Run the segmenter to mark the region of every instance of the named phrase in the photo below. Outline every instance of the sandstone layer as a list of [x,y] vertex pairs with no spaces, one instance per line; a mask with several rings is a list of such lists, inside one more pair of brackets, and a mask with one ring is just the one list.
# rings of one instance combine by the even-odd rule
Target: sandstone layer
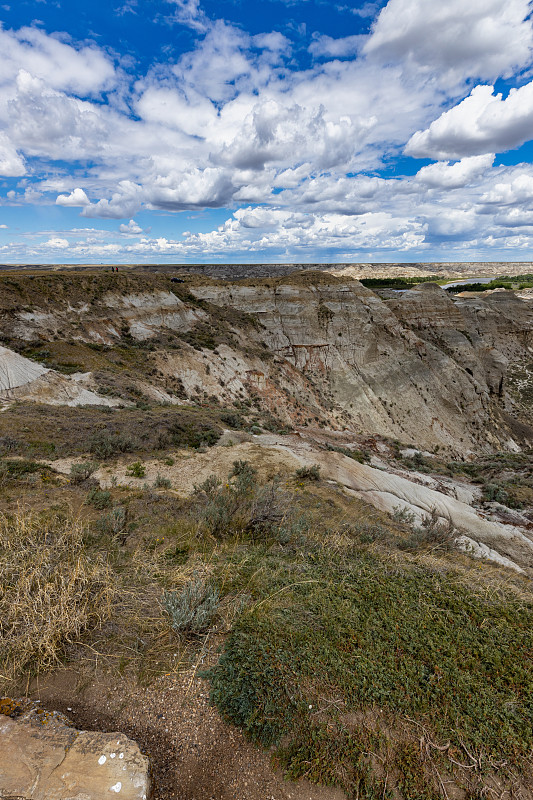
[[80,731],[68,725],[62,716],[37,709],[33,709],[16,718],[0,715],[0,798],[16,798],[20,800],[101,800],[105,797],[119,797],[123,800],[146,800],[149,796],[149,766],[147,758],[141,754],[137,745],[122,734]]

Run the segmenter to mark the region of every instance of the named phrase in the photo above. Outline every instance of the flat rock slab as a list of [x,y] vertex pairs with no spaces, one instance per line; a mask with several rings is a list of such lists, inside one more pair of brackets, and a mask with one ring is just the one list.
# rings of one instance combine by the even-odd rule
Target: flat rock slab
[[0,714],[0,798],[12,800],[101,800],[116,797],[126,800],[146,800],[149,796],[149,763],[136,744],[121,733],[108,733],[81,731],[69,726],[66,720],[60,715],[33,709],[14,719]]

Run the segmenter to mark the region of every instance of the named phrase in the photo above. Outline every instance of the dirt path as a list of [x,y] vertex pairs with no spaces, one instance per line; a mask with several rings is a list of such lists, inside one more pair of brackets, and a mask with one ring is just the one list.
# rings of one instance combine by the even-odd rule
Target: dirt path
[[36,682],[29,695],[48,708],[63,711],[78,728],[110,731],[119,730],[136,740],[144,753],[149,755],[153,770],[153,800],[345,800],[345,795],[337,790],[314,786],[304,780],[295,783],[284,780],[281,772],[272,767],[269,754],[249,744],[238,730],[225,724],[208,701],[208,683],[192,674],[165,676],[148,688],[140,688],[123,680],[100,675],[89,683],[80,682],[80,675],[73,671],[61,670]]

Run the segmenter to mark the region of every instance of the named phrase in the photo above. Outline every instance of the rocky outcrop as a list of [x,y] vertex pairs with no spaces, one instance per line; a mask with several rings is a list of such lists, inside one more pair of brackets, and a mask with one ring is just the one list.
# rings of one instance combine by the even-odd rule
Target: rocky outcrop
[[114,406],[120,403],[115,399],[105,398],[86,388],[73,377],[68,377],[47,368],[7,348],[0,346],[0,400],[28,400],[55,405],[67,405],[71,406],[88,405],[95,405]]
[[494,292],[482,297],[466,297],[454,299],[444,290],[435,284],[426,283],[398,295],[395,299],[386,301],[387,305],[403,324],[407,325],[421,337],[446,351],[471,374],[476,373],[476,380],[490,391],[502,393],[501,380],[505,375],[508,361],[524,359],[533,352],[533,308],[512,292]]
[[141,754],[137,745],[122,734],[81,731],[71,727],[63,716],[34,708],[15,718],[0,714],[0,797],[21,800],[101,800],[106,797],[118,796],[124,800],[146,800],[149,796],[149,760]]
[[131,293],[123,295],[115,291],[107,293],[90,304],[85,303],[47,310],[37,308],[30,311],[19,311],[14,313],[9,333],[19,339],[31,342],[54,337],[80,339],[97,343],[112,344],[124,334],[138,340],[146,340],[157,334],[162,328],[177,331],[187,331],[197,322],[205,317],[202,311],[189,308],[171,292],[165,291]]
[[410,297],[388,304],[356,281],[333,280],[317,274],[303,277],[257,283],[205,284],[190,288],[195,295],[214,304],[234,307],[257,317],[263,326],[261,336],[270,349],[321,388],[323,407],[330,408],[330,421],[362,431],[376,432],[431,448],[437,446],[465,452],[480,446],[516,446],[500,417],[492,395],[498,396],[507,356],[477,332],[475,346],[469,342],[469,327],[462,312],[440,287],[407,293]]

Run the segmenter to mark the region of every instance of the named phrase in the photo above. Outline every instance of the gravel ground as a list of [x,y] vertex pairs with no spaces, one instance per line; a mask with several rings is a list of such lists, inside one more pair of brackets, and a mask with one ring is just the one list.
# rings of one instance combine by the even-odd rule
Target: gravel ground
[[208,684],[193,673],[163,676],[148,688],[142,688],[125,681],[103,675],[89,682],[80,680],[80,674],[69,670],[61,670],[41,679],[30,691],[31,699],[38,699],[44,707],[64,712],[77,728],[110,731],[119,730],[137,741],[142,751],[150,757],[153,773],[153,800],[342,800],[346,796],[339,790],[315,786],[302,779],[296,783],[284,780],[280,771],[273,768],[269,754],[248,743],[238,730],[225,724],[208,700]]

